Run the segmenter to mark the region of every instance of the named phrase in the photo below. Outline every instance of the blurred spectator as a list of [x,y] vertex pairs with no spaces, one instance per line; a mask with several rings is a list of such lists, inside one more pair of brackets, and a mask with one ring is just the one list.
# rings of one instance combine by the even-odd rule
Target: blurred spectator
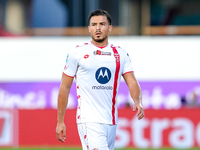
[[199,10],[200,1],[196,0],[172,0],[151,0],[151,24],[152,26],[165,25],[200,25],[200,8]]
[[192,107],[199,107],[200,105],[200,87],[198,87],[196,88],[190,92],[186,95],[187,105],[187,106]]
[[15,35],[5,30],[4,29],[2,25],[0,23],[0,36],[15,36]]
[[24,8],[28,7],[29,8],[27,4],[28,4],[28,2],[24,2],[20,0],[0,0],[0,36],[20,36],[23,34],[24,34],[25,25],[24,21],[27,20],[24,18],[26,13],[25,14]]
[[182,96],[181,98],[181,102],[182,106],[186,106],[187,105],[187,101],[185,96]]
[[200,107],[200,87],[197,87],[195,88],[191,91],[186,94],[186,96],[182,96],[181,98],[181,102],[183,107]]

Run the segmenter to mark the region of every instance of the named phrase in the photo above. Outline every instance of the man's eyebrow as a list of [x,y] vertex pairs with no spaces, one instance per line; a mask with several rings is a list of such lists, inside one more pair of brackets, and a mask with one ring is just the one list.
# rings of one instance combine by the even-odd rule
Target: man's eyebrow
[[[104,22],[99,22],[101,24],[106,24],[106,22],[102,21]],[[91,24],[96,24],[97,22],[91,22]]]

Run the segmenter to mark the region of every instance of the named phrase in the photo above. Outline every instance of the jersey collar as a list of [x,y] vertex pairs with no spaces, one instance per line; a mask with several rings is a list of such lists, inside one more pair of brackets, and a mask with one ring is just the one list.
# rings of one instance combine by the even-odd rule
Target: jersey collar
[[109,43],[105,46],[98,46],[93,44],[91,40],[90,42],[91,44],[92,45],[98,48],[102,49],[108,46],[109,44]]

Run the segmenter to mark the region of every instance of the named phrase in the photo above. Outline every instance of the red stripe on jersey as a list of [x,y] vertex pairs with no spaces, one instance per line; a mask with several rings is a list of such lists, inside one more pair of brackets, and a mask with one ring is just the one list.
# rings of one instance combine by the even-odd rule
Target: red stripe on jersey
[[132,71],[128,71],[130,72],[126,72],[122,75],[129,73],[134,72]]
[[70,76],[63,72],[63,74],[71,78],[75,78],[72,76]]
[[117,86],[118,81],[120,66],[120,57],[118,53],[118,52],[115,47],[111,46],[112,50],[113,49],[115,60],[116,58],[116,68],[114,80],[113,96],[112,101],[112,121],[114,126],[116,124],[115,119],[115,108],[116,102],[117,88],[118,84]]

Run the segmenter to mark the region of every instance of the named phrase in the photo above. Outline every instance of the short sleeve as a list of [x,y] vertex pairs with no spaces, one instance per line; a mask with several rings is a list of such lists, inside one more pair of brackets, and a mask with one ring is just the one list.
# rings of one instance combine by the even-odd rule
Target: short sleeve
[[131,64],[131,60],[128,53],[125,51],[124,58],[124,66],[122,72],[122,74],[125,74],[129,72],[133,72],[133,69]]
[[75,51],[76,50],[74,50],[70,51],[67,55],[67,56],[64,69],[63,72],[64,74],[70,77],[74,77],[75,76],[77,71],[78,61],[77,55]]

